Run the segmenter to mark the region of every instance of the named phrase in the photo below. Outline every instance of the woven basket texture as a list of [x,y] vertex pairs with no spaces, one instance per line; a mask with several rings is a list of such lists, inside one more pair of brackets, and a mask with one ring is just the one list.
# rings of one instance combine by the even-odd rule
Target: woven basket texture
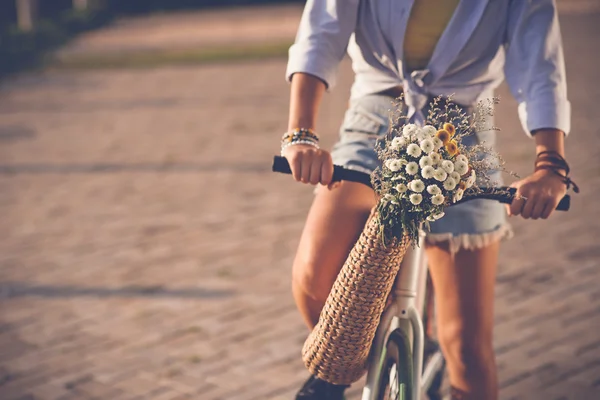
[[348,385],[357,381],[366,371],[369,352],[388,296],[391,290],[402,259],[411,241],[406,235],[401,241],[393,240],[384,244],[381,237],[377,221],[373,212],[369,220],[336,279],[320,316],[318,323],[304,343],[302,354],[306,366],[312,374],[331,383]]

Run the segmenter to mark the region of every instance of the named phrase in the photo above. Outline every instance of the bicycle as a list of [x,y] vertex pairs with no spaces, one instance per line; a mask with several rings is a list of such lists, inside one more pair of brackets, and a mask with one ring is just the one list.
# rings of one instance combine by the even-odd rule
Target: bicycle
[[[440,392],[445,372],[445,361],[438,344],[433,337],[425,336],[425,327],[431,320],[429,303],[433,298],[426,293],[428,273],[427,260],[423,249],[425,234],[421,231],[418,246],[408,249],[403,259],[391,293],[392,301],[383,312],[370,352],[366,381],[362,394],[362,400],[421,400],[421,394],[426,393],[430,400],[441,400]],[[488,199],[510,204],[516,195],[516,189],[507,187],[482,188],[480,193],[464,198],[459,203],[479,198]],[[360,183],[372,187],[369,174],[334,165],[333,181],[347,181]],[[272,168],[273,172],[292,173],[286,158],[275,156]],[[567,211],[570,207],[570,196],[566,195],[557,206],[558,211]]]

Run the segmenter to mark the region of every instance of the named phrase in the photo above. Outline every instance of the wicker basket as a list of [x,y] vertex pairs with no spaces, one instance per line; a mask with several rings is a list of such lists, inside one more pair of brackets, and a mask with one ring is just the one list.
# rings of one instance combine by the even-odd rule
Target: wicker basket
[[399,269],[400,263],[410,243],[409,237],[405,236],[402,241],[394,240],[384,245],[380,236],[379,226],[372,214],[357,242],[351,251],[335,282],[323,309],[318,323],[305,342],[302,353],[305,364],[311,373],[322,379],[335,384],[350,384],[358,380],[366,372],[367,360],[372,342],[388,297]]

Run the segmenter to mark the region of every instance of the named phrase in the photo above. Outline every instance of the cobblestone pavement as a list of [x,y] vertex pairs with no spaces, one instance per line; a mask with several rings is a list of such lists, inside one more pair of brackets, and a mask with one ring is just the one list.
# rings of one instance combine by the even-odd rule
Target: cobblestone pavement
[[[299,355],[306,333],[290,296],[290,264],[312,195],[310,189],[269,173],[269,164],[286,121],[287,89],[283,80],[284,60],[255,63],[127,71],[27,74],[0,85],[0,380],[1,400],[134,400],[262,400],[290,399],[306,375]],[[600,96],[597,74],[600,61],[594,42],[600,34],[600,14],[563,16],[574,124],[567,154],[583,192],[574,199],[572,211],[541,222],[513,221],[517,237],[504,245],[497,287],[496,339],[502,400],[591,400],[600,398],[600,260],[598,215],[600,119],[595,102]],[[497,124],[503,129],[500,146],[510,167],[521,174],[529,172],[532,152],[516,120],[514,103],[504,90]],[[351,75],[344,63],[339,89],[328,95],[320,120],[320,131],[330,133],[325,145],[331,144],[345,106]],[[351,390],[351,400],[358,400],[358,387]]]

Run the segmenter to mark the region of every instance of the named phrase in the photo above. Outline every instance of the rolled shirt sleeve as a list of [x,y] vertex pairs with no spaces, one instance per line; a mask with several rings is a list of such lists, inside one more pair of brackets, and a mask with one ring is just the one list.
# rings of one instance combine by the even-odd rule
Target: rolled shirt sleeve
[[328,89],[335,86],[338,67],[346,52],[349,40],[355,28],[356,24],[359,0],[308,0],[305,6],[295,42],[290,49],[286,75],[287,81],[291,80],[292,75],[299,72],[311,74],[324,81]]
[[543,128],[554,128],[570,133],[571,109],[567,96],[565,69],[562,42],[556,7],[553,0],[539,0],[533,1],[513,0],[510,5],[507,29],[505,75],[511,91],[519,103],[519,116],[523,127],[528,136],[533,131]]

